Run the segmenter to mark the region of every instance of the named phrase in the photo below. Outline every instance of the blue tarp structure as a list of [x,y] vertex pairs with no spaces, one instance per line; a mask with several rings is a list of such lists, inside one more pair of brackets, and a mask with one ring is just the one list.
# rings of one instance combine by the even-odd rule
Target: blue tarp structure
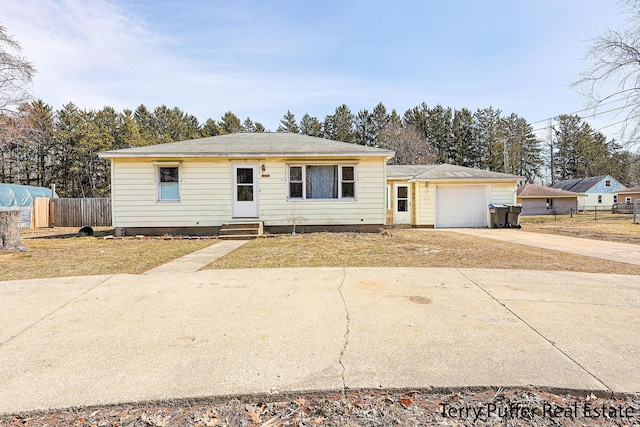
[[16,206],[18,207],[33,206],[33,200],[37,197],[51,197],[51,189],[40,187],[12,184],[0,183],[0,207],[12,207]]

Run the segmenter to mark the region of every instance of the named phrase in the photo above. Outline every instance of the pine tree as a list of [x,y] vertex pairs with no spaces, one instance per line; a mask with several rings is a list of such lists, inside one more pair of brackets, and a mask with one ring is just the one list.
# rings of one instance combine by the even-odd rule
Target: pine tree
[[452,112],[450,108],[445,109],[439,104],[430,109],[427,124],[427,142],[434,147],[436,154],[436,163],[453,163],[453,157],[451,156],[452,148]]
[[247,117],[243,123],[242,128],[243,132],[248,132],[252,133],[256,132],[256,126],[252,120],[248,117]]
[[278,133],[279,132],[300,133],[300,129],[297,124],[294,114],[288,110],[287,112],[280,121],[280,124],[277,129]]
[[371,114],[371,133],[374,141],[372,144],[374,145],[381,131],[389,124],[390,118],[385,107],[381,101],[374,108]]
[[221,134],[226,134],[242,132],[242,125],[240,120],[235,114],[230,111],[228,111],[221,117],[221,121],[219,123],[221,130]]
[[479,149],[479,155],[477,167],[481,169],[488,169],[494,171],[503,171],[503,159],[504,133],[501,126],[501,111],[490,107],[489,108],[479,109],[474,113],[474,137],[477,141]]
[[305,135],[319,137],[322,135],[322,124],[316,117],[312,117],[307,114],[305,114],[302,118],[300,122],[300,132]]
[[202,126],[200,132],[200,137],[207,137],[216,136],[222,134],[222,128],[217,124],[215,120],[208,118]]
[[502,119],[504,124],[505,139],[507,146],[508,164],[508,168],[505,172],[514,174],[525,177],[529,183],[533,183],[536,178],[540,178],[541,174],[540,170],[543,163],[541,155],[541,151],[540,143],[533,132],[532,126],[523,118],[514,113],[509,116]]
[[354,121],[355,136],[355,140],[357,144],[362,145],[367,145],[369,146],[374,145],[377,136],[374,132],[374,128],[371,114],[366,110],[360,110],[357,114]]
[[469,109],[463,108],[464,109],[454,111],[454,115],[452,125],[452,146],[449,154],[453,161],[452,163],[460,166],[471,167],[475,167],[480,153],[474,137],[473,122],[473,116]]
[[354,117],[350,110],[346,104],[343,104],[336,108],[334,115],[326,115],[323,128],[324,137],[328,139],[345,142],[353,143],[355,142],[354,121]]

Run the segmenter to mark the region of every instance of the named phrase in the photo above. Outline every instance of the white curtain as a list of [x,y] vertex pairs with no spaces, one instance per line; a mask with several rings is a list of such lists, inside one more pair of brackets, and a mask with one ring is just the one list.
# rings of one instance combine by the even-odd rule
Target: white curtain
[[307,166],[306,173],[306,197],[315,199],[338,198],[338,181],[337,176],[338,166]]

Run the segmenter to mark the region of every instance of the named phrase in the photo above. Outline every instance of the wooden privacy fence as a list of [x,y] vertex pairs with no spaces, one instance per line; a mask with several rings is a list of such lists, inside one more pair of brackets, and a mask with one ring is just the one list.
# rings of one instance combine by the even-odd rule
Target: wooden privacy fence
[[34,227],[59,227],[112,226],[111,209],[111,198],[36,198],[34,202],[33,219]]

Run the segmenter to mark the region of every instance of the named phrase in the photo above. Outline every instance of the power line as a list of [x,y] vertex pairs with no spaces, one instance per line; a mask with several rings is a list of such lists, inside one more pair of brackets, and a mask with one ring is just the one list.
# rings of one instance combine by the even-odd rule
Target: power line
[[[581,119],[590,118],[603,114],[605,114],[633,106],[640,106],[640,102],[638,102],[634,104],[625,105],[621,107],[614,108],[606,111],[595,113],[591,115],[583,117],[581,117]],[[539,128],[533,130],[533,132],[540,131],[548,128],[548,126],[543,127]],[[623,120],[619,122],[614,124],[603,127],[602,129],[621,123],[626,120]],[[557,116],[555,117],[546,119],[545,121],[551,120],[556,118]],[[573,113],[569,114],[567,115],[572,115]]]
[[[576,111],[564,114],[565,115],[571,115],[579,113],[586,111],[593,110],[598,107],[604,106],[619,102],[624,100],[624,98],[614,100],[604,103],[600,104],[596,107],[591,107]],[[594,117],[598,115],[624,108],[640,105],[640,101],[635,103],[625,105],[621,107],[603,112],[598,112],[585,117]],[[559,116],[549,117],[535,122],[531,122],[530,125],[532,125],[548,121],[548,120],[557,118]]]

